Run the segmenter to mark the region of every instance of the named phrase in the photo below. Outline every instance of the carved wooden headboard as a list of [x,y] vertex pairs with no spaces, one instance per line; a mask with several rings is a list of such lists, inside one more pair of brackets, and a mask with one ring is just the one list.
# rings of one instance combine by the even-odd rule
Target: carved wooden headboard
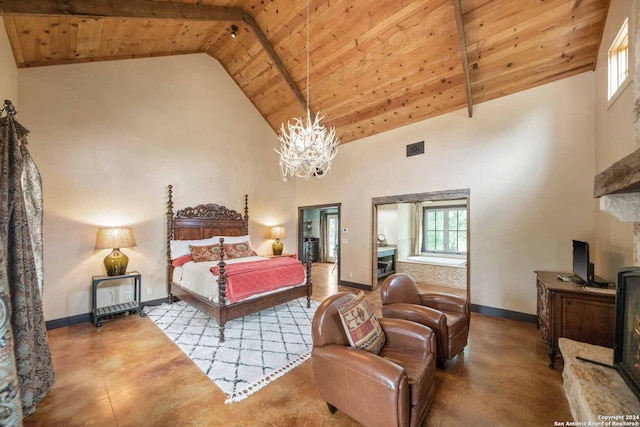
[[209,238],[215,236],[233,236],[248,235],[248,195],[245,195],[245,212],[243,216],[238,212],[216,204],[203,204],[193,207],[189,207],[179,210],[174,217],[172,194],[172,185],[168,185],[167,215],[167,256],[170,263],[170,240],[195,240]]

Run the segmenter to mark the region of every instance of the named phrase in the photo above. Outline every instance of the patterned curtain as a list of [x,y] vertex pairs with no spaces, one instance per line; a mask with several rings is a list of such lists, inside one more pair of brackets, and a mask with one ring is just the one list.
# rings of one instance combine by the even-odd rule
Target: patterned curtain
[[40,175],[28,152],[26,137],[29,131],[14,120],[15,110],[9,101],[5,101],[6,117],[0,118],[0,313],[0,425],[21,425],[22,416],[35,412],[35,406],[46,394],[52,385],[54,376],[42,306],[42,196]]

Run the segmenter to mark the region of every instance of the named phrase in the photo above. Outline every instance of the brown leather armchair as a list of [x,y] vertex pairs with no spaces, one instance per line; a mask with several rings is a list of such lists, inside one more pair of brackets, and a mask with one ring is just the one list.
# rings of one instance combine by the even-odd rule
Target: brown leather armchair
[[386,342],[378,355],[350,346],[338,313],[338,307],[356,297],[350,293],[342,292],[326,298],[315,313],[312,325],[313,348],[311,358],[315,381],[321,395],[328,405],[331,412],[335,413],[338,409],[366,426],[420,426],[425,419],[432,400],[435,381],[435,336],[429,328],[419,324],[399,319],[378,319],[385,334]]
[[381,288],[382,313],[384,317],[410,320],[430,327],[435,333],[437,341],[437,366],[443,368],[445,362],[451,359],[461,352],[467,344],[470,320],[470,306],[468,301],[464,298],[448,294],[432,292],[421,293],[413,279],[409,275],[402,273],[397,273],[387,277]]

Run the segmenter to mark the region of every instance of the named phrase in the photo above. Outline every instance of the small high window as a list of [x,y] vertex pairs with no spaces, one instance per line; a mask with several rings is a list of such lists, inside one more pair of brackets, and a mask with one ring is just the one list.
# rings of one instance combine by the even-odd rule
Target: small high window
[[624,22],[622,26],[608,51],[608,99],[610,100],[616,92],[624,83],[628,76],[628,17]]

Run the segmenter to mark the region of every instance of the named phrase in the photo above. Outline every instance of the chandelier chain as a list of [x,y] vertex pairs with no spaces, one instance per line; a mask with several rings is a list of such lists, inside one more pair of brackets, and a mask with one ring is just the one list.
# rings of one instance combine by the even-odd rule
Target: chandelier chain
[[313,177],[322,177],[331,171],[331,163],[337,154],[339,141],[336,137],[334,128],[327,129],[321,122],[322,118],[316,113],[313,122],[311,118],[310,105],[310,8],[310,0],[306,0],[306,7],[306,120],[300,117],[288,122],[286,128],[283,122],[278,138],[281,143],[280,149],[274,149],[280,156],[279,162],[282,179],[287,182],[287,175],[309,179]]
[[307,0],[306,5],[306,97],[307,115],[310,115],[310,92],[309,88],[310,76],[309,78],[310,72],[310,61],[309,42],[310,38],[309,35],[310,31],[309,28],[310,24],[309,11],[309,0]]

